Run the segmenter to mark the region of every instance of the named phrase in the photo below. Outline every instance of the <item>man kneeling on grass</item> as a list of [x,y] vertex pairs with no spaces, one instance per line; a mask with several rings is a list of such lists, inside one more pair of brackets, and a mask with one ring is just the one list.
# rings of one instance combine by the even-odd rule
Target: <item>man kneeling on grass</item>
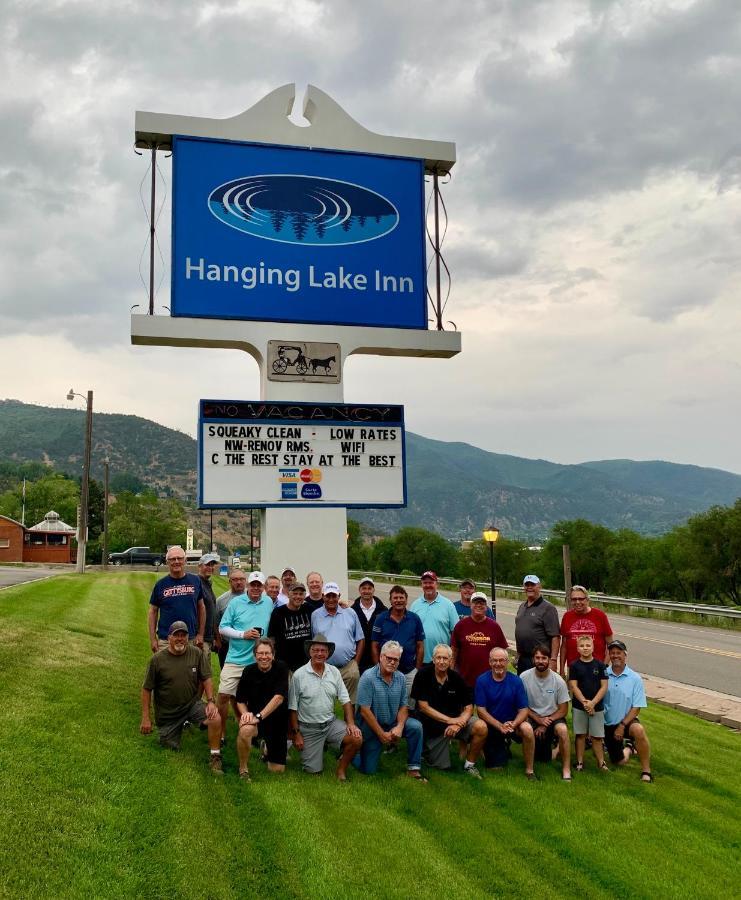
[[653,781],[650,760],[650,744],[644,727],[638,718],[640,709],[647,707],[644,685],[640,675],[627,666],[627,647],[622,641],[614,640],[608,646],[610,665],[607,669],[608,687],[604,702],[605,720],[605,747],[613,763],[624,766],[632,756],[631,743],[635,748],[641,764],[641,781],[649,783]]
[[569,695],[566,683],[562,677],[550,668],[550,646],[543,644],[537,644],[532,654],[533,668],[527,670],[520,676],[526,690],[529,709],[529,720],[534,732],[535,742],[535,759],[539,762],[550,762],[554,755],[554,742],[558,748],[557,754],[561,757],[563,781],[571,781],[570,760],[570,741],[566,718],[568,713]]
[[[305,643],[306,652],[309,656],[309,662],[296,670],[290,684],[288,705],[290,725],[289,733],[295,748],[301,755],[303,770],[311,774],[322,774],[325,743],[340,752],[336,773],[338,780],[346,782],[348,765],[362,744],[361,730],[355,725],[353,710],[348,692],[338,668],[327,663],[328,658],[335,652],[335,645],[319,633]],[[334,704],[337,699],[342,704],[345,719],[344,724],[334,717]]]
[[249,756],[254,738],[259,735],[261,755],[270,772],[284,772],[287,752],[288,711],[287,706],[289,671],[285,663],[276,659],[272,638],[260,638],[255,643],[254,654],[256,662],[244,668],[238,684],[236,694],[236,704],[239,715],[239,732],[237,742],[240,778],[250,782],[249,765]]
[[502,769],[507,765],[510,755],[509,745],[512,740],[522,742],[526,777],[530,780],[538,780],[533,770],[535,741],[532,725],[528,722],[529,710],[526,690],[520,677],[507,671],[509,657],[507,651],[501,648],[495,648],[490,651],[489,659],[491,671],[483,674],[477,679],[474,691],[474,697],[479,717],[488,725],[488,733],[484,746],[486,768]]
[[423,738],[422,724],[417,720],[409,718],[408,697],[405,677],[398,670],[403,648],[394,640],[385,642],[381,648],[378,663],[363,673],[358,686],[358,705],[364,743],[352,763],[364,774],[373,774],[377,771],[382,748],[396,746],[403,736],[407,744],[407,775],[419,781],[426,781],[420,773]]
[[415,700],[418,717],[423,727],[426,759],[431,767],[447,770],[451,769],[450,744],[453,739],[459,742],[461,756],[465,759],[464,771],[473,778],[482,778],[475,764],[479,756],[488,732],[487,726],[481,719],[473,718],[472,692],[461,676],[451,668],[453,653],[451,646],[439,643],[433,650],[432,664],[421,669],[416,675],[412,689],[412,695]]
[[[221,725],[217,706],[214,701],[210,666],[201,650],[188,642],[188,625],[182,621],[175,621],[169,627],[168,646],[151,657],[141,692],[142,714],[140,728],[141,734],[150,734],[152,730],[150,711],[152,696],[155,704],[155,720],[158,728],[160,745],[175,750],[180,750],[182,731],[186,721],[207,728],[209,744],[211,749],[210,766],[213,774],[223,774],[220,746]],[[206,704],[200,699],[202,688],[207,698]]]

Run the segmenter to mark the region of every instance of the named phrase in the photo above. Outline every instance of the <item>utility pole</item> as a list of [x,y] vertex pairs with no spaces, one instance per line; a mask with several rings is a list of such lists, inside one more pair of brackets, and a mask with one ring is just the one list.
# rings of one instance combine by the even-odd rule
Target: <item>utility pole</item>
[[107,570],[108,564],[108,509],[109,487],[109,459],[107,455],[104,459],[104,497],[103,520],[103,534],[102,557],[102,567]]
[[93,418],[93,391],[88,389],[86,398],[82,395],[75,392],[71,387],[66,398],[71,401],[77,396],[86,399],[86,424],[84,454],[83,471],[81,483],[80,512],[80,522],[78,532],[78,546],[76,570],[79,574],[84,574],[88,526],[88,510]]
[[570,554],[570,546],[567,544],[562,545],[564,578],[565,600],[565,604],[567,609],[569,608],[570,596],[572,585],[572,580]]

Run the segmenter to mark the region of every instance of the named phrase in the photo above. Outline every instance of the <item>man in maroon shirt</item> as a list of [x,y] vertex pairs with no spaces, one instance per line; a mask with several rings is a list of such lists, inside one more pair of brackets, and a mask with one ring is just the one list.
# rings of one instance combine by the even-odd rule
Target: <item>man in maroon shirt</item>
[[496,647],[508,650],[508,643],[499,624],[488,616],[487,596],[482,592],[475,592],[471,598],[471,614],[458,622],[453,631],[451,641],[454,656],[453,665],[469,688],[474,688],[477,677],[490,670],[489,659],[490,651]]
[[607,616],[603,611],[590,606],[588,590],[580,585],[574,585],[571,591],[571,608],[564,613],[560,628],[562,639],[560,653],[560,673],[564,678],[566,667],[578,659],[577,639],[582,635],[589,635],[593,640],[593,657],[601,662],[608,663],[607,646],[614,638],[611,626]]

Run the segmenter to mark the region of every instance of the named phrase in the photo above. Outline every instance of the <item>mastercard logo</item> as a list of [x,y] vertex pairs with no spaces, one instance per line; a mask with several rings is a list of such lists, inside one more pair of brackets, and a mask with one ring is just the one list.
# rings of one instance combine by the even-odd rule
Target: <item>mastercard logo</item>
[[302,482],[307,483],[320,483],[322,478],[321,470],[317,468],[310,469],[306,468],[300,471],[299,476]]

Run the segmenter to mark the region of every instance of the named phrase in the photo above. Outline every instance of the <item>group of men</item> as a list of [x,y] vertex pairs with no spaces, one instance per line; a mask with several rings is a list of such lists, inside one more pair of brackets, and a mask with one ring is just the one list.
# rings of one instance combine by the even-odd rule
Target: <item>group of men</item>
[[[152,655],[142,689],[142,733],[152,732],[150,705],[154,701],[160,743],[178,750],[184,726],[197,726],[208,731],[211,770],[223,773],[222,753],[231,708],[238,722],[237,751],[240,777],[250,781],[249,759],[254,742],[259,741],[260,755],[270,772],[284,771],[290,745],[300,754],[303,770],[316,775],[323,770],[325,748],[337,751],[336,778],[345,781],[351,764],[366,775],[376,772],[383,752],[394,752],[402,739],[406,743],[407,776],[423,782],[422,762],[439,769],[451,769],[450,743],[455,741],[465,773],[480,779],[477,761],[483,756],[486,768],[502,768],[511,756],[511,743],[521,743],[526,777],[535,780],[534,763],[559,758],[564,780],[571,780],[571,749],[566,717],[571,697],[578,772],[583,769],[586,746],[590,741],[599,769],[607,770],[604,749],[613,763],[624,766],[635,752],[640,758],[643,781],[652,780],[648,739],[637,715],[646,704],[642,681],[626,664],[627,647],[613,636],[606,614],[591,607],[586,589],[573,587],[570,608],[559,623],[557,609],[542,596],[539,578],[529,574],[523,581],[524,598],[515,621],[515,674],[509,670],[509,645],[486,600],[469,578],[460,583],[460,599],[454,603],[438,591],[438,577],[430,570],[421,575],[421,595],[410,604],[406,588],[396,584],[389,591],[389,608],[376,595],[372,577],[362,578],[355,603],[344,601],[338,585],[311,571],[303,585],[289,566],[277,577],[234,569],[229,576],[230,589],[216,598],[210,581],[219,557],[206,553],[198,563],[198,576],[186,572],[184,550],[174,546],[167,553],[168,575],[156,583],[150,599],[149,632]],[[220,661],[218,692],[214,690],[210,661],[212,651]],[[335,703],[342,707],[342,719],[335,718]]]

